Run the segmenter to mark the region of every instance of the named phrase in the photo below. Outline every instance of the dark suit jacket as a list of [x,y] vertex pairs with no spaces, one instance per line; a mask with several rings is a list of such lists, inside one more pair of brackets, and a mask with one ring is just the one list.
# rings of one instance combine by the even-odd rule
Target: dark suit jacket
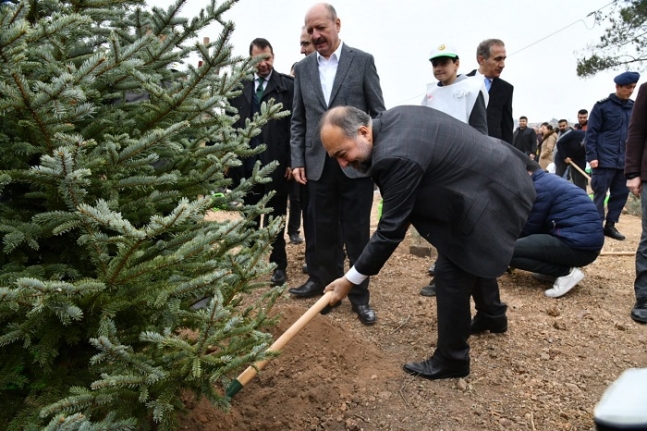
[[[280,194],[288,194],[290,183],[284,177],[286,167],[290,167],[291,160],[290,155],[290,115],[277,120],[272,120],[265,124],[259,137],[249,144],[253,147],[258,143],[266,144],[266,150],[257,156],[263,166],[273,161],[279,161],[279,166],[271,173],[272,181],[266,184],[266,191],[274,190]],[[281,74],[274,70],[271,75],[263,93],[261,103],[272,99],[283,105],[283,110],[292,111],[294,88],[293,77]],[[253,119],[254,113],[258,111],[259,106],[254,89],[255,85],[254,80],[249,80],[244,83],[242,94],[230,100],[230,105],[237,109],[239,118],[233,127],[244,128],[246,119]],[[245,172],[245,163],[239,167],[230,169],[228,176],[237,184],[250,173]]]
[[513,137],[513,146],[527,155],[535,154],[537,149],[537,137],[535,131],[530,127],[526,127],[523,131],[520,127],[515,130]]
[[410,224],[443,255],[463,270],[479,277],[492,278],[500,275],[507,269],[514,250],[516,241],[525,224],[535,197],[533,182],[526,168],[528,157],[502,141],[483,135],[468,125],[434,109],[421,106],[401,106],[386,111],[373,120],[373,146],[371,176],[380,189],[383,200],[383,212],[377,230],[355,265],[355,269],[362,274],[373,275],[377,273],[404,237]]
[[[513,143],[513,134],[514,124],[512,112],[513,86],[506,81],[499,78],[494,78],[489,93],[489,102],[487,108],[487,113],[488,135],[505,141],[511,144]],[[467,76],[475,76],[477,70],[473,70]]]
[[[319,123],[322,116],[328,109],[338,106],[353,106],[367,113],[373,117],[385,110],[381,87],[372,55],[343,44],[329,103],[326,104],[321,85],[316,52],[310,55],[295,65],[295,84],[291,134],[292,168],[304,167],[308,180],[320,180],[327,154],[320,140]],[[368,176],[348,167],[344,172],[349,178],[358,178]]]

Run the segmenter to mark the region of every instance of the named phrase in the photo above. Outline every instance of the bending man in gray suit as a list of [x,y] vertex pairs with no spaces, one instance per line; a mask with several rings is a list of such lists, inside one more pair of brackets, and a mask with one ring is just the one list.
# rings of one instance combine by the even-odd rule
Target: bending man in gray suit
[[[306,13],[305,26],[317,52],[308,56],[295,66],[295,88],[291,129],[291,142],[293,174],[298,182],[308,184],[311,202],[309,207],[314,212],[317,269],[304,285],[288,290],[293,296],[302,297],[321,295],[325,286],[344,273],[337,263],[340,250],[340,221],[342,226],[343,241],[352,266],[355,262],[370,238],[370,214],[373,196],[373,183],[369,177],[352,169],[341,169],[338,163],[327,155],[320,141],[319,121],[327,110],[336,106],[351,105],[373,116],[385,109],[379,80],[372,55],[343,44],[338,36],[340,21],[334,8],[328,4],[322,3],[314,6]],[[349,297],[352,307],[363,324],[374,324],[377,317],[369,305],[368,278],[350,292]]]
[[[535,198],[534,186],[526,168],[529,158],[500,140],[483,135],[471,127],[437,110],[419,106],[400,106],[384,112],[373,120],[364,113],[351,107],[339,107],[328,112],[322,120],[321,137],[326,151],[343,167],[351,166],[361,171],[368,171],[380,189],[384,200],[382,217],[377,229],[359,258],[349,272],[326,287],[326,291],[335,291],[330,304],[335,304],[366,277],[377,273],[404,237],[410,224],[440,251],[436,268],[438,335],[436,351],[427,361],[404,364],[404,371],[431,379],[462,377],[469,374],[470,367],[468,337],[472,334],[486,331],[503,332],[507,331],[506,305],[501,302],[496,277],[505,272],[511,259],[517,239],[525,224]],[[470,322],[470,293],[474,298],[477,314]]]

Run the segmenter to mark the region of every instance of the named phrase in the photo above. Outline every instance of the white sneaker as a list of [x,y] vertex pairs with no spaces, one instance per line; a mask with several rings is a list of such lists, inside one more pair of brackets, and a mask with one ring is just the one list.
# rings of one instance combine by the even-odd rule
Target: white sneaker
[[532,277],[537,280],[542,281],[554,283],[556,279],[557,278],[548,275],[537,273],[532,273]]
[[572,268],[570,273],[564,276],[557,278],[554,283],[552,288],[545,291],[545,294],[547,297],[556,298],[563,296],[579,283],[584,278],[584,274],[580,269],[576,268]]

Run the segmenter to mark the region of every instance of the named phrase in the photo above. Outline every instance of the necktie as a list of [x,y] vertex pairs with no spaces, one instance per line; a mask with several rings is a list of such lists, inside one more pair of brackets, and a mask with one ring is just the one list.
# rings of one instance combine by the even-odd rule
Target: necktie
[[489,92],[491,87],[492,83],[491,79],[484,77],[484,80],[487,91]]
[[264,79],[262,78],[258,78],[258,85],[256,91],[256,98],[259,104],[260,105],[264,90],[263,86],[264,84]]

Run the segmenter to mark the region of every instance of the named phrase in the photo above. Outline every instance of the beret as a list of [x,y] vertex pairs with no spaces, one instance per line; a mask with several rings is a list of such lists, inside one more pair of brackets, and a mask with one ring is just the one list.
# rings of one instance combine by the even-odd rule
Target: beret
[[627,85],[637,83],[640,77],[640,74],[636,72],[628,71],[618,75],[614,78],[614,82],[618,85]]

